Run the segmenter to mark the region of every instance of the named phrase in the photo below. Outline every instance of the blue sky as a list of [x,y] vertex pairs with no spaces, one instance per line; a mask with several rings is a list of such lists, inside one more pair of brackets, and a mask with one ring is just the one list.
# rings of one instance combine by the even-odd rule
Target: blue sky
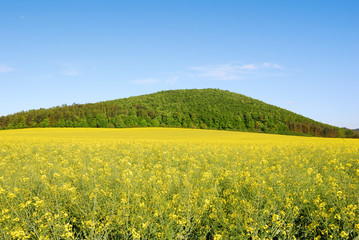
[[66,104],[95,102],[151,93],[162,90],[200,88],[218,88],[243,94],[292,111],[325,123],[348,128],[359,128],[359,1],[302,0],[297,1],[137,1],[55,1],[0,0],[0,116],[24,110],[44,108]]

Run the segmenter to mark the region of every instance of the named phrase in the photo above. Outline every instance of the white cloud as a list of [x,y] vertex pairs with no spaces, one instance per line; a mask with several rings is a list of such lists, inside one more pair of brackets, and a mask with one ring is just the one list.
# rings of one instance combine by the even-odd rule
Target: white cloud
[[15,71],[15,69],[7,66],[1,65],[0,66],[0,73],[5,73]]
[[278,64],[270,63],[266,62],[261,65],[265,68],[282,69],[284,68]]
[[292,101],[287,101],[286,104],[292,105],[297,103]]
[[256,79],[266,77],[281,76],[285,69],[278,64],[268,62],[258,63],[254,63],[246,64],[235,62],[230,63],[214,65],[200,66],[193,66],[183,71],[163,74],[162,77],[157,78],[146,78],[134,80],[128,83],[139,85],[147,85],[160,83],[163,84],[168,84],[172,85],[178,83],[179,79],[204,79],[211,80],[232,81],[236,81],[246,79]]
[[159,83],[159,81],[153,78],[147,78],[145,79],[140,79],[132,81],[131,82],[132,84],[141,85],[148,84],[152,84]]
[[204,66],[190,67],[190,70],[192,70],[196,73],[195,76],[198,77],[198,76],[215,80],[240,80],[249,75],[250,74],[265,74],[269,69],[278,70],[284,70],[281,66],[277,64],[265,62],[260,64],[232,64],[212,65]]
[[195,71],[199,73],[199,76],[204,77],[206,77],[218,80],[238,80],[241,78],[238,74],[238,70],[239,70],[238,66],[236,66],[229,64],[225,64],[223,65],[213,65],[201,67],[191,67],[190,69]]
[[239,69],[250,70],[254,70],[258,69],[258,66],[255,64],[246,64],[248,65],[243,65],[239,67]]

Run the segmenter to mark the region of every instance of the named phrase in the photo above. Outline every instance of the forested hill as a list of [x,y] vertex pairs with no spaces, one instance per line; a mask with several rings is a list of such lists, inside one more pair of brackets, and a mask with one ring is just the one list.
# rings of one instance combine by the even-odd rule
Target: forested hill
[[11,115],[0,117],[0,129],[8,129],[38,127],[99,127],[104,128],[145,127],[174,127],[231,130],[300,135],[335,137],[354,137],[356,132],[320,123],[289,111],[276,107],[237,93],[215,89],[191,90],[176,90],[164,91],[151,94],[90,104],[74,104],[70,106],[65,105],[48,109],[32,110]]

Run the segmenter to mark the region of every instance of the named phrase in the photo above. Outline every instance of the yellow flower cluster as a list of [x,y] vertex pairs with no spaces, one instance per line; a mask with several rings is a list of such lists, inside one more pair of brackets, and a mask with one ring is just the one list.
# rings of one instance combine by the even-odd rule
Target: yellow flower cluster
[[150,128],[135,129],[32,129],[0,131],[0,239],[7,239],[274,239],[353,239],[359,235],[359,141],[347,139],[330,139],[205,130]]

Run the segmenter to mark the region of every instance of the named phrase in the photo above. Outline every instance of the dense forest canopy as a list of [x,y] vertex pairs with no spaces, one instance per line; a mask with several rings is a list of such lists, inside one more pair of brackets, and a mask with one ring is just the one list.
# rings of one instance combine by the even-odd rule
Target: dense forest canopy
[[190,90],[177,90],[163,91],[151,94],[90,104],[74,104],[70,106],[65,105],[46,109],[42,109],[19,112],[11,115],[0,117],[0,129],[9,129],[43,127],[90,127],[113,128],[138,127],[174,127],[230,130],[284,134],[331,137],[359,137],[357,132],[347,129],[339,128],[318,122],[297,114],[243,95],[218,89],[192,89]]

